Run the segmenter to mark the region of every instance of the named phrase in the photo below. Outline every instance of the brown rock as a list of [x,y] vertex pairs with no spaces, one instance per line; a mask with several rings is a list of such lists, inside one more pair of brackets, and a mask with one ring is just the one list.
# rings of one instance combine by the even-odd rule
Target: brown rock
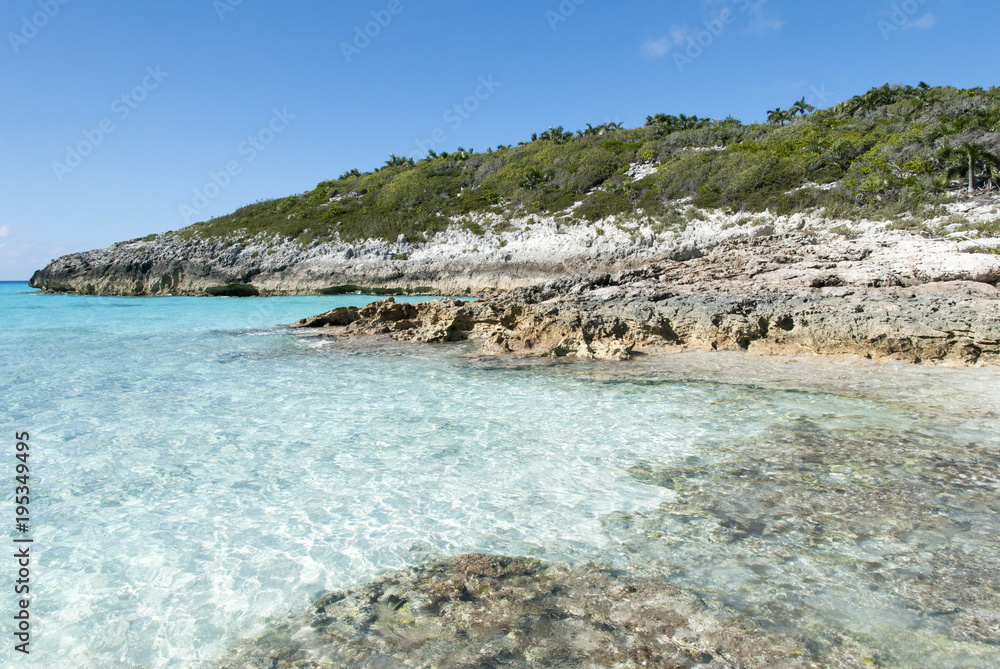
[[346,326],[357,321],[360,317],[359,310],[355,307],[342,307],[325,312],[316,316],[308,317],[295,322],[290,327],[303,328],[317,328],[335,326]]

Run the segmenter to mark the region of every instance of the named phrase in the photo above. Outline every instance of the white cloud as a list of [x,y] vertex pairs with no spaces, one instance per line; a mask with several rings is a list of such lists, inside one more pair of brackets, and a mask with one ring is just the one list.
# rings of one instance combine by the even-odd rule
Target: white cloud
[[667,37],[662,37],[656,40],[650,39],[645,39],[642,43],[641,47],[644,55],[649,58],[659,58],[664,56],[669,52],[671,44]]
[[[705,6],[712,9],[706,21],[718,21],[726,10],[731,14],[726,20],[727,25],[735,21],[744,25],[743,33],[764,34],[778,31],[785,25],[785,21],[774,16],[765,9],[768,0],[702,0]],[[665,57],[672,49],[684,45],[699,28],[693,30],[689,26],[672,25],[667,35],[656,37],[648,37],[642,40],[640,47],[642,53],[646,58],[655,59]]]
[[764,34],[780,30],[786,24],[783,20],[775,18],[757,17],[750,24],[747,28],[747,32],[754,34]]
[[5,224],[6,225],[0,225],[0,238],[6,237],[9,236],[10,232],[10,226]]
[[80,249],[38,242],[22,242],[7,244],[0,244],[0,281],[25,281],[32,275],[34,271],[42,268],[52,260]]
[[644,56],[648,58],[661,58],[667,55],[673,47],[684,44],[690,33],[690,29],[685,26],[672,25],[668,35],[655,38],[650,37],[643,40],[641,44],[641,50]]
[[747,22],[743,32],[760,35],[778,31],[785,26],[785,22],[766,9],[769,0],[703,0],[704,5],[715,8],[726,7],[730,9],[742,23]]
[[929,29],[934,26],[936,22],[936,16],[932,13],[928,13],[921,18],[908,21],[904,27],[905,30],[914,29]]

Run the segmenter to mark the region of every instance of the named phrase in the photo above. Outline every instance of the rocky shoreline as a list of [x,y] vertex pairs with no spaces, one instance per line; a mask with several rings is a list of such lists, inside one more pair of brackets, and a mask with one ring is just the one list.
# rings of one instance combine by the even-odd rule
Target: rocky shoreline
[[[555,218],[518,222],[514,230],[480,235],[456,228],[422,244],[375,242],[300,246],[290,240],[217,241],[168,236],[60,258],[32,277],[31,285],[47,291],[105,295],[199,295],[229,284],[250,286],[262,295],[313,294],[344,283],[416,293],[469,294],[486,298],[470,302],[448,298],[412,304],[385,299],[361,308],[341,307],[291,324],[302,335],[360,342],[379,337],[408,342],[478,342],[482,356],[541,356],[615,360],[684,349],[793,354],[840,354],[959,366],[1000,364],[1000,239],[933,238],[880,223],[818,220],[799,215],[790,217],[706,215],[679,232],[659,232],[642,224],[562,226]],[[737,614],[651,575],[617,573],[600,567],[551,564],[532,559],[472,554],[408,568],[347,591],[324,594],[307,609],[270,624],[263,636],[244,642],[216,666],[222,669],[309,667],[745,667],[878,666],[880,654],[833,630],[820,641],[793,629],[756,627],[752,621],[775,617],[764,601]],[[914,494],[899,495],[888,505],[880,471],[847,491],[814,499],[796,477],[842,446],[895,463],[893,444],[818,437],[805,428],[780,443],[803,445],[780,477],[766,457],[752,463],[782,492],[774,496],[747,475],[749,460],[741,457],[730,467],[675,469],[638,468],[632,476],[683,494],[678,507],[620,522],[629,541],[636,541],[628,523],[639,524],[652,546],[676,514],[690,538],[697,518],[705,518],[706,555],[720,544],[771,533],[790,535],[789,545],[799,545],[811,528],[787,521],[809,504],[835,509],[856,500],[916,523],[907,533],[932,526],[938,516],[913,512]],[[991,561],[982,566],[967,556],[927,552],[932,579],[916,572],[906,585],[914,609],[948,622],[953,639],[996,645],[994,590],[975,587],[977,579],[997,577]],[[970,480],[994,482],[973,463],[968,466]],[[738,493],[741,500],[760,501],[732,509],[725,505]],[[861,517],[864,508],[845,508],[840,518]],[[724,481],[724,486],[699,486],[701,480]]]
[[[803,216],[744,215],[690,210],[691,221],[682,230],[656,230],[649,221],[565,225],[558,217],[527,217],[503,223],[486,217],[475,222],[482,234],[455,227],[422,243],[378,241],[300,245],[291,240],[205,240],[168,235],[59,258],[31,278],[30,285],[46,291],[104,295],[315,294],[352,286],[392,294],[474,295],[489,298],[473,304],[438,301],[414,307],[392,303],[306,318],[295,325],[341,336],[388,335],[405,341],[479,340],[485,354],[518,354],[624,359],[636,354],[685,348],[792,353],[854,354],[866,357],[955,364],[995,364],[1000,358],[1000,239],[969,234],[957,223],[944,239],[871,221],[847,222]],[[995,200],[965,203],[961,215],[980,222],[993,215]],[[946,218],[935,225],[948,231]]]
[[[637,237],[635,230],[612,228],[606,232],[596,226],[565,226],[552,217],[541,219],[532,217],[518,220],[516,229],[500,233],[475,234],[458,225],[421,243],[372,239],[352,243],[330,242],[303,246],[291,239],[267,238],[220,240],[182,237],[176,234],[119,243],[108,248],[63,256],[36,273],[28,284],[46,291],[101,295],[205,295],[210,289],[233,284],[249,284],[261,295],[315,294],[333,286],[354,285],[370,289],[444,295],[487,295],[536,284],[556,276],[582,272],[622,270],[659,257],[684,257],[701,253],[686,236],[654,236],[649,230]],[[475,224],[492,225],[485,218]]]
[[637,667],[871,667],[873,653],[844,636],[823,645],[789,635],[778,636],[759,630],[736,614],[712,609],[694,596],[660,579],[625,576],[594,566],[573,567],[525,558],[469,554],[398,571],[346,592],[329,592],[317,598],[308,609],[271,625],[261,637],[244,642],[216,666],[220,669],[289,669],[293,667],[353,667],[357,669],[411,667],[469,668],[476,667],[550,667],[590,669]]
[[[250,284],[262,295],[314,294],[334,285],[353,284],[374,288],[421,289],[441,295],[489,295],[574,274],[624,271],[662,260],[683,261],[702,258],[721,246],[736,242],[800,234],[807,252],[792,254],[792,262],[811,254],[816,264],[813,280],[821,280],[827,268],[843,273],[840,263],[856,263],[867,276],[840,276],[841,280],[861,285],[906,284],[962,279],[995,284],[1000,276],[1000,261],[995,256],[1000,240],[949,222],[954,215],[980,226],[995,218],[1000,197],[954,205],[954,213],[926,223],[948,233],[946,238],[932,239],[922,232],[892,230],[889,222],[837,220],[805,215],[733,214],[685,205],[687,221],[666,226],[651,219],[619,220],[614,217],[592,223],[573,222],[572,208],[560,216],[525,216],[505,218],[490,213],[455,220],[449,229],[420,242],[379,240],[314,242],[305,246],[292,239],[275,237],[209,239],[173,233],[122,242],[106,248],[56,258],[32,277],[29,284],[44,291],[102,295],[205,295],[208,288],[232,284]],[[760,260],[775,266],[789,264],[787,243],[768,254],[759,253]]]
[[[391,298],[361,309],[347,307],[297,321],[293,326],[344,337],[387,335],[400,340],[431,342],[472,339],[482,342],[482,353],[554,356],[623,360],[636,354],[691,348],[706,350],[746,350],[773,353],[855,354],[865,357],[957,364],[996,364],[1000,359],[1000,292],[993,283],[1000,274],[1000,258],[968,255],[967,267],[948,266],[948,258],[937,257],[924,269],[893,262],[900,247],[886,245],[884,253],[863,248],[849,240],[822,243],[805,233],[725,241],[700,258],[683,261],[660,260],[625,272],[570,276],[473,303],[442,299],[416,305],[395,303]],[[932,272],[935,280],[921,280]]]

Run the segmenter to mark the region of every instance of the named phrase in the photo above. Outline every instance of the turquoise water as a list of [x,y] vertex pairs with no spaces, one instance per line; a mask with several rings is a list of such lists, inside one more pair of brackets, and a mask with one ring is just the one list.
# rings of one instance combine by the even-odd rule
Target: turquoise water
[[[32,433],[33,653],[17,667],[190,667],[217,660],[237,639],[263,631],[266,620],[303,605],[319,590],[348,588],[387,571],[435,557],[478,550],[578,562],[595,560],[636,571],[662,575],[774,628],[814,634],[818,643],[831,643],[831,629],[875,648],[884,666],[997,666],[1000,656],[986,623],[962,619],[992,605],[1000,589],[998,479],[1000,410],[994,369],[956,370],[720,354],[671,356],[616,365],[516,363],[472,358],[466,346],[389,346],[366,352],[288,330],[282,324],[338,306],[367,303],[366,296],[270,298],[105,298],[39,294],[22,284],[0,284],[3,420],[10,454],[15,430]],[[4,491],[3,522],[12,524],[13,506]],[[12,481],[13,455],[5,458],[3,480]],[[7,622],[3,657],[13,658]],[[4,613],[13,605],[10,592],[0,598]]]

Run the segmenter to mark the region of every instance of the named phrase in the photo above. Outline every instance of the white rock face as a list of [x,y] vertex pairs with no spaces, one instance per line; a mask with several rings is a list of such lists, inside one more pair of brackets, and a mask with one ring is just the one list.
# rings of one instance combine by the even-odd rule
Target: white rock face
[[657,171],[659,164],[649,162],[651,163],[631,163],[628,172],[628,177],[637,181],[652,175]]
[[[773,256],[761,261],[761,278],[776,286],[791,280],[863,285],[913,285],[934,281],[968,280],[995,284],[1000,276],[1000,255],[968,252],[999,246],[1000,239],[980,237],[961,230],[963,223],[952,223],[953,231],[943,240],[916,232],[890,229],[888,222],[836,220],[804,215],[738,214],[700,210],[682,201],[688,223],[671,230],[640,214],[626,220],[613,217],[593,223],[568,224],[564,215],[503,217],[491,213],[464,218],[486,232],[478,236],[457,224],[423,242],[372,240],[348,243],[313,243],[305,248],[292,240],[275,237],[233,241],[191,239],[169,236],[150,241],[132,240],[104,249],[61,257],[33,277],[32,285],[49,289],[105,294],[198,293],[208,287],[231,283],[251,283],[263,293],[283,294],[309,292],[335,285],[354,284],[372,287],[428,287],[442,294],[485,294],[530,285],[568,274],[590,272],[616,272],[664,259],[683,261],[704,256],[731,240],[803,235],[812,242],[809,262],[790,262],[778,243]],[[928,223],[932,226],[947,226],[955,215],[979,223],[996,220],[1000,198],[951,204],[948,214]],[[636,170],[653,168],[636,164]]]

